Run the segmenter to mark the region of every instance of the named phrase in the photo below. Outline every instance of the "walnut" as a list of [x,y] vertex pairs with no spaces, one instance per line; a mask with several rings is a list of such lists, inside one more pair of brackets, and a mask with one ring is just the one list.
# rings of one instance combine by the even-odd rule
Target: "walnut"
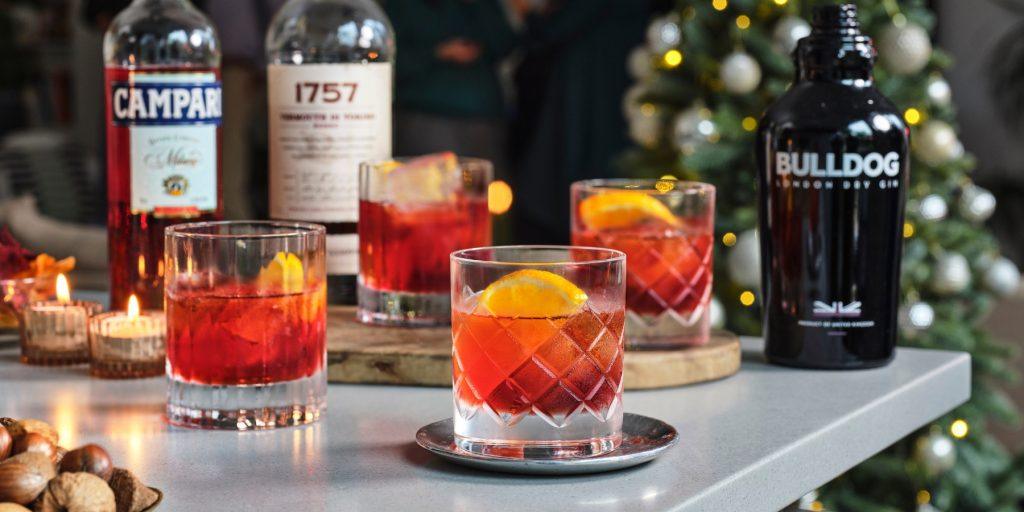
[[114,491],[117,507],[117,512],[140,512],[154,505],[159,499],[159,494],[145,485],[130,471],[122,468],[115,468],[108,484]]
[[101,478],[89,473],[63,473],[48,482],[45,490],[36,505],[36,512],[116,512],[116,507],[113,491]]
[[30,510],[20,505],[13,503],[0,503],[0,512],[31,512]]

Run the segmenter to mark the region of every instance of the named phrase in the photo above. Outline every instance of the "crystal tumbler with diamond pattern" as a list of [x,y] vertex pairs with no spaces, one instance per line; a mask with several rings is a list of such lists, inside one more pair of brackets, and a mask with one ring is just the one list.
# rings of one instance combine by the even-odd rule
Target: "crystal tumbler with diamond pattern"
[[715,188],[710,184],[669,180],[589,180],[573,183],[572,188],[572,238],[574,244],[613,248],[627,254],[626,333],[627,345],[632,348],[669,348],[706,344],[709,338],[710,304],[712,277]]
[[452,304],[454,431],[457,446],[464,451],[501,457],[543,459],[593,456],[614,450],[621,442],[623,372],[623,333],[625,309],[625,255],[617,250],[581,247],[519,246],[469,249],[452,253]]

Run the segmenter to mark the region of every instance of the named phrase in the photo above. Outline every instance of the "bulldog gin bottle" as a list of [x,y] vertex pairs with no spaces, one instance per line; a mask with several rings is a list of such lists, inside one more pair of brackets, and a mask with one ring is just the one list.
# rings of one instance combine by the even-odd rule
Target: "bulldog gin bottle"
[[776,364],[813,368],[850,369],[886,365],[893,357],[896,338],[903,213],[908,177],[909,132],[895,106],[875,89],[871,73],[876,53],[869,38],[861,34],[854,5],[823,6],[814,11],[811,34],[800,41],[795,52],[796,82],[768,111],[761,122],[757,145],[762,281],[767,359]]

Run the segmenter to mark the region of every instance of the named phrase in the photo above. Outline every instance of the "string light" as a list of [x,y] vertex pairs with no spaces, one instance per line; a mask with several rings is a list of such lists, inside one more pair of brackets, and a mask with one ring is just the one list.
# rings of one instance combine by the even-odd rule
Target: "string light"
[[742,120],[742,128],[747,131],[754,131],[757,127],[757,121],[754,117],[748,116]]
[[640,107],[640,112],[645,116],[651,116],[655,114],[656,108],[654,104],[650,103],[643,103]]
[[903,234],[904,238],[910,238],[914,236],[915,230],[914,226],[910,222],[905,222],[903,229]]
[[824,510],[824,506],[822,502],[815,500],[817,501],[813,501],[810,505],[810,510],[816,512],[820,512]]
[[750,27],[751,22],[750,18],[746,15],[741,15],[736,18],[736,25],[741,29],[746,29]]
[[488,187],[488,207],[491,214],[499,215],[507,212],[511,206],[513,201],[513,193],[510,186],[504,181],[498,180],[491,183]]
[[922,112],[915,108],[908,108],[904,113],[904,119],[911,125],[915,125],[919,124],[922,119]]
[[740,294],[740,301],[742,305],[749,307],[754,303],[755,299],[755,294],[751,291],[747,290]]
[[734,246],[737,241],[737,236],[732,232],[726,232],[722,237],[722,242],[725,246],[730,247]]
[[950,426],[950,432],[953,437],[957,439],[962,439],[968,435],[969,429],[969,425],[965,420],[961,419],[956,419]]
[[728,0],[712,0],[712,7],[718,11],[722,11],[726,9],[728,5]]
[[663,57],[663,62],[666,68],[674,68],[682,64],[683,60],[683,55],[681,51],[673,49],[666,52]]
[[918,505],[923,505],[929,503],[931,499],[931,495],[929,491],[923,489],[919,490],[916,496],[916,500]]
[[774,0],[774,3],[779,6],[783,6],[787,4],[788,2],[788,0]]

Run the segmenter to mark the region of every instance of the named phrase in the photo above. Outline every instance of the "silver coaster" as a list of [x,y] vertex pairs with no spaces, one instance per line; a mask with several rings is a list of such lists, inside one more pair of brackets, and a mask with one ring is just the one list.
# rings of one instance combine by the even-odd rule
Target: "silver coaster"
[[547,475],[562,475],[595,473],[618,470],[642,464],[657,457],[678,441],[678,432],[671,425],[656,419],[636,414],[625,413],[623,420],[623,441],[618,449],[600,456],[560,459],[529,459],[488,456],[471,453],[457,449],[454,442],[453,419],[440,420],[420,428],[416,435],[417,445],[453,463],[484,470],[511,473]]

